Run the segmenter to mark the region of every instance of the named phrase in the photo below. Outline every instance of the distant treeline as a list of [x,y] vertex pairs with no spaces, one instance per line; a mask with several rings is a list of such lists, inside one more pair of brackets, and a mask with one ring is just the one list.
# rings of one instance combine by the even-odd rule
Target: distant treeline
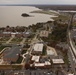
[[59,10],[71,10],[76,11],[76,5],[33,5],[41,9],[45,9],[46,11],[46,9]]
[[40,4],[36,5],[24,4],[0,4],[0,6],[33,6],[37,7],[41,9],[45,9],[46,11],[46,9],[59,10],[72,10],[76,11],[76,5],[50,5],[52,4],[48,5],[44,4],[45,5],[38,5]]

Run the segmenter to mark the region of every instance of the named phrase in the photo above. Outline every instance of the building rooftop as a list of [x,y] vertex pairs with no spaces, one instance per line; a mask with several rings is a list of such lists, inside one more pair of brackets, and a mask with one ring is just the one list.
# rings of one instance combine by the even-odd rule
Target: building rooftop
[[4,54],[4,58],[14,58],[18,56],[18,54],[20,54],[22,50],[21,48],[23,47],[19,46],[16,46],[14,47],[13,47],[8,50],[4,51],[5,55]]
[[46,65],[43,63],[35,63],[34,66],[39,67],[40,66],[41,67]]
[[75,75],[70,73],[69,73],[68,75]]
[[30,59],[36,62],[39,62],[40,56],[32,56],[32,59]]
[[41,43],[37,44],[39,43],[35,44],[34,47],[34,51],[38,51],[42,52],[43,48],[43,44],[39,44]]
[[48,33],[49,35],[48,31],[44,30],[43,29],[40,33],[40,37],[48,37]]
[[58,43],[57,46],[62,47],[64,49],[68,49],[69,46],[67,46],[69,45],[63,42],[60,43]]
[[52,59],[52,62],[55,64],[60,64],[58,63],[63,64],[64,63],[63,59]]
[[45,63],[34,63],[34,66],[38,67],[47,66],[45,65],[50,65],[52,64],[48,61],[45,61]]
[[52,64],[48,61],[45,61],[45,65],[50,65]]
[[47,46],[47,55],[53,55],[57,56],[57,54],[55,48]]
[[3,32],[3,34],[11,34],[11,32]]
[[54,55],[54,51],[50,50],[47,50],[47,55]]
[[75,39],[76,37],[76,31],[72,31],[72,35]]

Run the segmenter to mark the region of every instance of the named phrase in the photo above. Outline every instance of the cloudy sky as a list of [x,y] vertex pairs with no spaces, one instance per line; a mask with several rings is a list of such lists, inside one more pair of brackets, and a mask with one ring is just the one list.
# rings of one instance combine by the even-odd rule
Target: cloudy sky
[[0,4],[72,4],[76,5],[76,0],[0,0]]

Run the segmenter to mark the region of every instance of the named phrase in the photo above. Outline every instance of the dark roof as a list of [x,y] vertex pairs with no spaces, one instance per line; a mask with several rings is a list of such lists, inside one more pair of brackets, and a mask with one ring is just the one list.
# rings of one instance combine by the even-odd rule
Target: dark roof
[[19,54],[20,54],[22,50],[22,47],[20,46],[14,46],[16,47],[12,47],[11,49],[5,51],[4,53],[6,53],[4,56],[4,58],[16,58],[18,53]]
[[67,46],[69,45],[63,42],[61,42],[57,44],[57,46],[62,47],[64,49],[68,49],[69,46]]
[[75,37],[76,39],[76,31],[72,31],[72,37]]

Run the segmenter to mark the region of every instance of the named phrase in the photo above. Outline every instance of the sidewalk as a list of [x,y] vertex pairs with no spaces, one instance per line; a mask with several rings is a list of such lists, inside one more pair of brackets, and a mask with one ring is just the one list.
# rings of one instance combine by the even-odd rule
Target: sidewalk
[[25,43],[26,39],[27,38],[23,38],[23,40],[19,43],[22,45]]
[[14,35],[12,35],[10,39],[5,43],[8,44],[12,41],[11,40],[16,36]]

